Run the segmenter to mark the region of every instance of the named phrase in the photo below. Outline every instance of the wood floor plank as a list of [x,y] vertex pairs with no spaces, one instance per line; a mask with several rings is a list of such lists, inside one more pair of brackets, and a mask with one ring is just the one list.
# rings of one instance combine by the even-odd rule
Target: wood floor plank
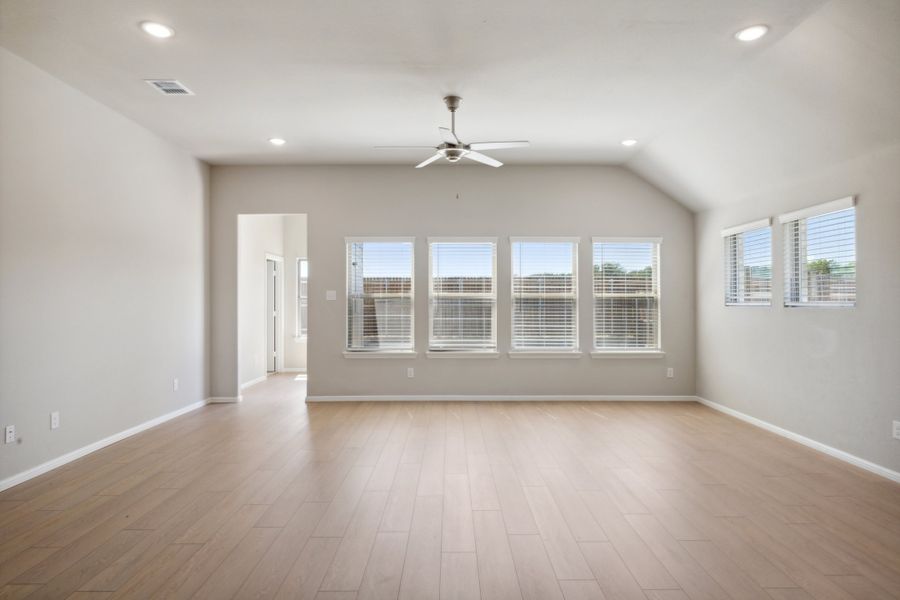
[[321,582],[333,560],[335,554],[340,544],[340,539],[334,538],[310,538],[279,588],[278,592],[275,596],[277,600],[313,600],[317,595]]
[[605,600],[605,597],[595,579],[585,581],[575,580],[559,581],[565,600]]
[[481,597],[487,600],[520,600],[522,596],[517,579],[515,563],[512,556],[501,511],[474,511],[473,516],[476,544],[476,555],[480,580]]
[[414,514],[409,536],[399,595],[399,599],[422,600],[440,598],[441,544],[443,514],[443,497],[439,495],[417,496]]
[[359,600],[395,600],[398,596],[405,559],[408,536],[408,532],[380,532],[376,536],[374,545],[365,568],[365,572],[358,593]]
[[546,551],[544,544],[539,535],[509,535],[509,542],[514,561],[522,595],[525,600],[541,600],[564,599],[552,565]]
[[320,587],[320,591],[355,591],[359,589],[383,513],[388,494],[384,492],[364,492],[353,517],[342,538],[338,550]]
[[329,503],[328,508],[317,526],[314,536],[319,537],[342,537],[354,513],[374,468],[367,466],[354,466],[349,472],[333,500]]
[[[582,491],[582,496],[607,535],[617,555],[616,559],[623,561],[627,568],[641,587],[647,589],[656,589],[679,588],[678,584],[663,564],[620,512],[606,491]],[[589,546],[598,552],[609,554],[603,547]]]
[[523,488],[514,471],[506,466],[493,465],[493,475],[502,512],[508,533],[513,534],[537,534],[538,530]]
[[445,474],[443,510],[442,539],[442,548],[444,552],[475,552],[475,544],[468,476],[464,474]]
[[408,532],[411,524],[415,507],[419,475],[421,467],[420,463],[401,463],[398,467],[388,499],[380,527],[380,531],[391,532]]
[[553,496],[553,498],[576,540],[580,542],[585,541],[608,541],[607,536],[584,502],[581,496],[569,480],[565,472],[561,469],[542,469],[541,474]]
[[260,561],[275,540],[280,531],[274,528],[252,528],[228,556],[210,575],[196,593],[192,594],[190,598],[214,600],[233,597]]
[[253,570],[247,577],[236,594],[234,598],[273,598],[292,567],[300,555],[325,511],[327,505],[323,503],[304,503],[284,528],[280,530],[276,529],[277,537]]
[[579,545],[602,591],[607,598],[618,600],[646,600],[641,588],[611,543],[601,542],[586,542]]
[[479,583],[476,552],[444,552],[442,556],[440,586],[440,600],[480,600],[481,597]]
[[530,508],[538,527],[543,544],[558,579],[590,579],[592,575],[591,571],[584,559],[574,537],[548,489],[544,487],[526,487],[525,492]]

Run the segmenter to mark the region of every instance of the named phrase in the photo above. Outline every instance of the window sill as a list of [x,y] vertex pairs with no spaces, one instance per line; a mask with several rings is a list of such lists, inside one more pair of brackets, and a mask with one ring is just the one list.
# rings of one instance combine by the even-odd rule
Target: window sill
[[855,308],[856,304],[852,303],[834,302],[830,303],[822,302],[806,302],[802,303],[785,303],[784,308],[824,308],[826,309]]
[[418,357],[418,352],[414,351],[345,351],[343,353],[344,358],[353,359],[409,359]]
[[293,339],[296,343],[300,343],[308,341],[307,340],[307,336],[305,335],[301,335],[303,336],[294,336]]
[[595,359],[651,359],[664,358],[666,353],[662,351],[591,351],[591,357]]
[[752,307],[771,308],[772,304],[771,302],[765,303],[752,303],[748,302],[740,303],[727,303],[726,301],[725,306],[728,307]]
[[465,359],[499,358],[499,352],[493,351],[471,350],[473,351],[426,351],[427,358]]
[[509,358],[514,359],[577,359],[582,357],[583,353],[579,351],[568,350],[564,351],[540,351],[518,350],[508,351]]

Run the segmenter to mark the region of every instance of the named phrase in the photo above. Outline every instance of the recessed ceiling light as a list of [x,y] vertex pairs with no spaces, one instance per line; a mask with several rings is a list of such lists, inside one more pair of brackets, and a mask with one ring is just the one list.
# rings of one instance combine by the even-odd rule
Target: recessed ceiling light
[[769,27],[766,25],[761,24],[748,27],[739,31],[735,34],[735,38],[741,41],[747,42],[754,41],[759,39],[768,33]]
[[268,140],[272,145],[277,146],[282,146],[286,144],[286,140],[281,138],[271,138]]
[[623,146],[629,147],[633,146],[637,144],[637,140],[633,139],[627,139],[620,141]]
[[163,39],[172,37],[175,33],[174,29],[163,24],[151,21],[144,21],[140,23],[141,29],[146,33],[154,37]]

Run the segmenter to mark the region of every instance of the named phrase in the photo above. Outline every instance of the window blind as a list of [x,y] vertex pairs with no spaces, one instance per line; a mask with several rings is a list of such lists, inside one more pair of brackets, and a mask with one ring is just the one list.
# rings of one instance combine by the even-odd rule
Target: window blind
[[429,348],[436,351],[496,350],[496,241],[430,241],[430,325]]
[[853,306],[856,300],[856,229],[855,206],[841,210],[784,221],[784,244],[785,280],[784,301],[786,306],[820,305]]
[[772,265],[771,238],[771,226],[764,226],[724,236],[725,256],[725,304],[730,305],[771,305]]
[[307,259],[297,259],[297,306],[296,329],[296,335],[300,337],[306,336],[308,332],[307,324],[308,318],[308,263]]
[[410,350],[414,349],[413,312],[414,302],[413,293],[414,243],[412,239],[397,241],[351,240],[347,242],[347,349],[351,351]]
[[660,349],[659,322],[659,241],[628,241],[595,239],[593,245],[594,344],[596,350],[619,351],[643,351]]
[[528,240],[512,238],[511,243],[512,267],[512,350],[574,350],[578,348],[577,333],[577,241]]

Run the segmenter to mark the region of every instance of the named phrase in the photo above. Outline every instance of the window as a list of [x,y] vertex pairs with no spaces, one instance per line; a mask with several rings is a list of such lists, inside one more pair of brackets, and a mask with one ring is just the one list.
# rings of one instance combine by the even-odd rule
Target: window
[[297,261],[297,295],[296,318],[296,330],[295,335],[298,337],[306,337],[308,332],[307,326],[308,322],[308,260],[300,257]]
[[856,301],[856,265],[855,198],[850,197],[780,216],[779,221],[783,224],[784,232],[785,286],[784,293],[784,306],[854,306]]
[[771,245],[771,219],[758,221],[727,229],[722,231],[725,248],[725,305],[771,305],[772,262]]
[[496,239],[444,238],[429,240],[430,258],[430,324],[429,347],[431,351],[496,351]]
[[413,311],[414,303],[413,271],[414,267],[414,238],[364,238],[366,239],[347,239],[347,350],[352,351],[412,351],[414,347]]
[[660,241],[656,239],[639,240],[635,239],[595,239],[593,245],[594,342],[595,350],[610,352],[637,352],[660,351],[659,316],[659,275],[658,270]]
[[511,238],[512,272],[512,350],[578,350],[577,322],[577,239],[565,238]]

